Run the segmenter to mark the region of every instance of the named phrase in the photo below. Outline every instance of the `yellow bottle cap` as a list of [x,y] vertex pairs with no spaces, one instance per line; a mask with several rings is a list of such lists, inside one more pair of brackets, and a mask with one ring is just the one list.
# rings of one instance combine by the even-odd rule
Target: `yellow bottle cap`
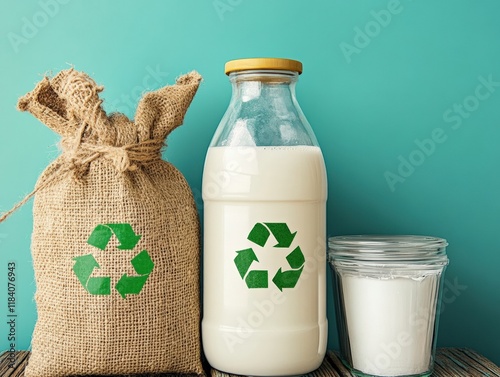
[[225,65],[225,74],[228,75],[232,72],[250,70],[284,70],[298,72],[298,74],[302,74],[302,63],[296,60],[277,58],[248,58],[246,59],[240,59],[228,61]]

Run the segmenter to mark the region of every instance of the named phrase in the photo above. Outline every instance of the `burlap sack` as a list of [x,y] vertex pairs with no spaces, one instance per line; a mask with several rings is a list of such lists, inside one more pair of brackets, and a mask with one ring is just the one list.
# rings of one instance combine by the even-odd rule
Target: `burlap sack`
[[103,89],[85,74],[72,69],[61,72],[51,79],[44,78],[34,90],[19,100],[19,110],[28,111],[62,136],[62,154],[43,172],[37,184],[34,205],[34,226],[32,238],[32,252],[37,290],[35,295],[38,317],[32,340],[32,353],[26,371],[26,377],[45,377],[75,375],[99,375],[165,372],[203,374],[200,358],[199,309],[199,226],[196,207],[189,187],[181,173],[171,164],[161,160],[161,149],[168,134],[181,123],[199,85],[202,76],[195,72],[180,77],[174,85],[146,94],[140,102],[133,122],[121,114],[105,115],[98,94]]

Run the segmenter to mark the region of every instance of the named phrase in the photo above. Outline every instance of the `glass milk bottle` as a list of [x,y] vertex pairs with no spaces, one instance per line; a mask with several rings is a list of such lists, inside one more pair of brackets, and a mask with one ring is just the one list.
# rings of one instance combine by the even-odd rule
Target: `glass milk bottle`
[[229,61],[224,68],[234,88],[230,104],[214,135],[207,153],[203,176],[204,222],[204,268],[203,282],[204,296],[202,330],[204,351],[209,362],[214,368],[233,374],[260,376],[279,376],[305,374],[319,367],[325,354],[327,338],[326,299],[326,216],[327,182],[324,160],[316,139],[296,100],[295,85],[303,65],[298,61],[283,59],[260,58]]

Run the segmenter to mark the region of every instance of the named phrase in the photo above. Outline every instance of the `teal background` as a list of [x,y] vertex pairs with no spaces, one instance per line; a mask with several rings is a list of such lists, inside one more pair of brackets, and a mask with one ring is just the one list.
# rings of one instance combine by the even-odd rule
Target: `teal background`
[[[277,0],[126,1],[64,0],[55,7],[54,1],[0,1],[0,211],[6,211],[32,189],[41,170],[58,155],[58,136],[29,114],[16,112],[17,98],[32,89],[45,73],[56,72],[71,65],[88,73],[107,89],[102,93],[107,111],[123,111],[131,117],[140,94],[173,82],[179,74],[195,69],[205,77],[182,126],[171,135],[164,156],[185,174],[196,196],[199,209],[203,210],[200,194],[202,170],[206,149],[230,98],[230,85],[222,70],[225,62],[233,58],[260,56],[290,57],[304,62],[304,72],[297,87],[297,95],[323,149],[329,176],[328,235],[363,233],[408,233],[440,236],[448,239],[450,263],[447,273],[438,344],[444,346],[471,347],[500,365],[500,244],[500,105],[500,60],[500,2],[493,0],[352,1],[344,0],[291,1]],[[28,349],[37,311],[33,299],[35,288],[30,252],[31,202],[0,226],[0,350],[7,349],[7,261],[17,262],[18,349]],[[338,347],[331,299],[329,303],[330,332],[329,348]],[[35,31],[22,28],[28,22],[36,22]],[[14,33],[25,41],[13,44]],[[493,81],[488,90],[480,81]],[[426,153],[417,151],[422,142]],[[370,35],[361,37],[359,30]]]

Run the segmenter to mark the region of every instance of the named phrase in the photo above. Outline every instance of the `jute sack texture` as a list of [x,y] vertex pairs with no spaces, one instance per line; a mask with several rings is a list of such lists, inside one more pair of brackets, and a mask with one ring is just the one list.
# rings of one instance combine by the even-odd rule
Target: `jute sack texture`
[[35,274],[38,317],[32,339],[32,353],[25,373],[26,377],[158,373],[179,373],[202,374],[199,325],[200,317],[199,290],[199,225],[197,211],[190,188],[181,173],[171,164],[161,159],[161,150],[169,133],[180,125],[202,78],[196,71],[180,77],[175,84],[144,95],[139,103],[134,121],[121,114],[106,115],[99,94],[103,89],[84,73],[69,68],[50,79],[46,77],[29,93],[19,100],[18,109],[29,112],[61,136],[62,154],[41,174],[34,191],[32,254]]

